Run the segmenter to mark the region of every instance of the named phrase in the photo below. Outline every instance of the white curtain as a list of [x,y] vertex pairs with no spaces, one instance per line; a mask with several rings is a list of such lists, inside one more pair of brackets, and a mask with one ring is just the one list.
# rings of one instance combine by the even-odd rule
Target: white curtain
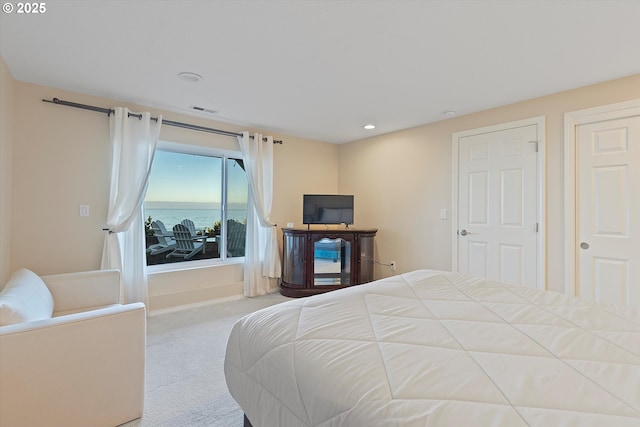
[[244,296],[251,296],[262,295],[271,291],[269,278],[280,278],[281,269],[277,238],[276,227],[269,219],[272,207],[273,189],[273,137],[267,137],[264,143],[262,134],[255,134],[252,141],[248,132],[243,132],[242,137],[238,137],[249,185],[248,215],[247,222],[247,233],[245,249],[244,284]]
[[[108,231],[105,237],[102,260],[102,269],[115,268],[121,270],[122,299],[123,303],[140,302],[147,304],[147,287],[143,217],[142,206],[148,184],[148,180],[157,144],[162,118],[158,117],[157,121],[152,121],[149,113],[131,113],[127,108],[117,107],[114,114],[110,115],[110,125],[112,149],[112,158],[111,181],[107,222]],[[129,117],[129,114],[141,116],[141,118]]]

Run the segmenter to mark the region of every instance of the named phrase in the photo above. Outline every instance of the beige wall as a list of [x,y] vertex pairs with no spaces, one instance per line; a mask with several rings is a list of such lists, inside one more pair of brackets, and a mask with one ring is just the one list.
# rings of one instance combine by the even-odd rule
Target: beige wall
[[[3,137],[3,146],[13,147],[13,178],[12,229],[17,230],[11,240],[11,271],[21,267],[29,268],[42,275],[99,268],[104,235],[101,230],[106,218],[110,168],[108,119],[104,114],[45,103],[42,99],[60,98],[65,100],[104,107],[127,106],[136,111],[147,110],[168,119],[233,131],[246,130],[208,120],[55,89],[17,81],[9,80],[8,85],[13,91],[13,111],[14,137]],[[272,220],[281,225],[291,222],[300,223],[302,215],[302,193],[310,191],[336,193],[338,187],[337,146],[284,135],[273,135],[277,139],[285,140],[283,145],[275,145],[274,203]],[[216,298],[238,295],[242,292],[242,264],[232,263],[224,266],[197,268],[184,271],[151,274],[149,278],[150,308],[154,310]],[[233,138],[167,126],[162,126],[161,139],[188,144],[206,146],[223,144],[225,148],[238,149],[237,141]],[[90,205],[90,217],[79,217],[80,204]],[[2,246],[7,247],[7,236],[2,233]]]
[[4,284],[10,275],[11,255],[10,249],[11,233],[11,224],[12,170],[13,122],[13,89],[14,81],[9,70],[0,56],[0,237],[0,284]]
[[[563,292],[564,284],[563,136],[564,113],[604,105],[640,98],[640,74],[630,77],[556,94],[414,128],[340,146],[339,153],[339,191],[356,195],[356,223],[379,227],[376,244],[377,258],[384,263],[395,259],[400,273],[418,268],[451,269],[451,218],[439,220],[440,208],[446,208],[450,214],[452,189],[451,171],[452,133],[513,121],[541,116],[546,118],[546,162],[547,288]],[[377,266],[376,277],[390,276],[388,267]]]

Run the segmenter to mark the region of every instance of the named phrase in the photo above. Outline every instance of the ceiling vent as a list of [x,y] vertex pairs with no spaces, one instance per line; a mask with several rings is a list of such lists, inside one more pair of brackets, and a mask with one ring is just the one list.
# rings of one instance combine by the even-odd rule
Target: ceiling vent
[[217,114],[218,112],[219,111],[203,107],[195,106],[191,106],[191,109],[200,112],[212,114]]

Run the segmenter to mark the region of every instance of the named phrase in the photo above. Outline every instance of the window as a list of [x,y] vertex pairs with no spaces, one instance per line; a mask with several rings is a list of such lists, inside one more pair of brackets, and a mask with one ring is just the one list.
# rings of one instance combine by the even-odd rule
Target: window
[[145,221],[146,251],[147,266],[203,260],[236,258],[244,256],[246,233],[248,187],[243,163],[239,155],[212,151],[205,154],[171,150],[157,150],[155,157],[143,206]]

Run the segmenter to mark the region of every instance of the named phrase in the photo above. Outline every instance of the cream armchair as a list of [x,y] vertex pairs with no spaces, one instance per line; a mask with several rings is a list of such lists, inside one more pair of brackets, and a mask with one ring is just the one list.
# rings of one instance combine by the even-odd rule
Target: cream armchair
[[[109,270],[55,275],[39,277],[27,270],[18,270],[0,294],[0,307],[3,323],[14,322],[0,328],[0,427],[30,426],[67,427],[117,426],[142,415],[144,396],[145,348],[146,315],[144,303],[119,305],[120,275],[117,270]],[[40,313],[29,313],[19,322],[19,308],[10,311],[11,305],[20,306],[25,295],[27,299],[27,311],[36,306]],[[50,292],[53,308],[46,309],[49,299],[46,290]]]

